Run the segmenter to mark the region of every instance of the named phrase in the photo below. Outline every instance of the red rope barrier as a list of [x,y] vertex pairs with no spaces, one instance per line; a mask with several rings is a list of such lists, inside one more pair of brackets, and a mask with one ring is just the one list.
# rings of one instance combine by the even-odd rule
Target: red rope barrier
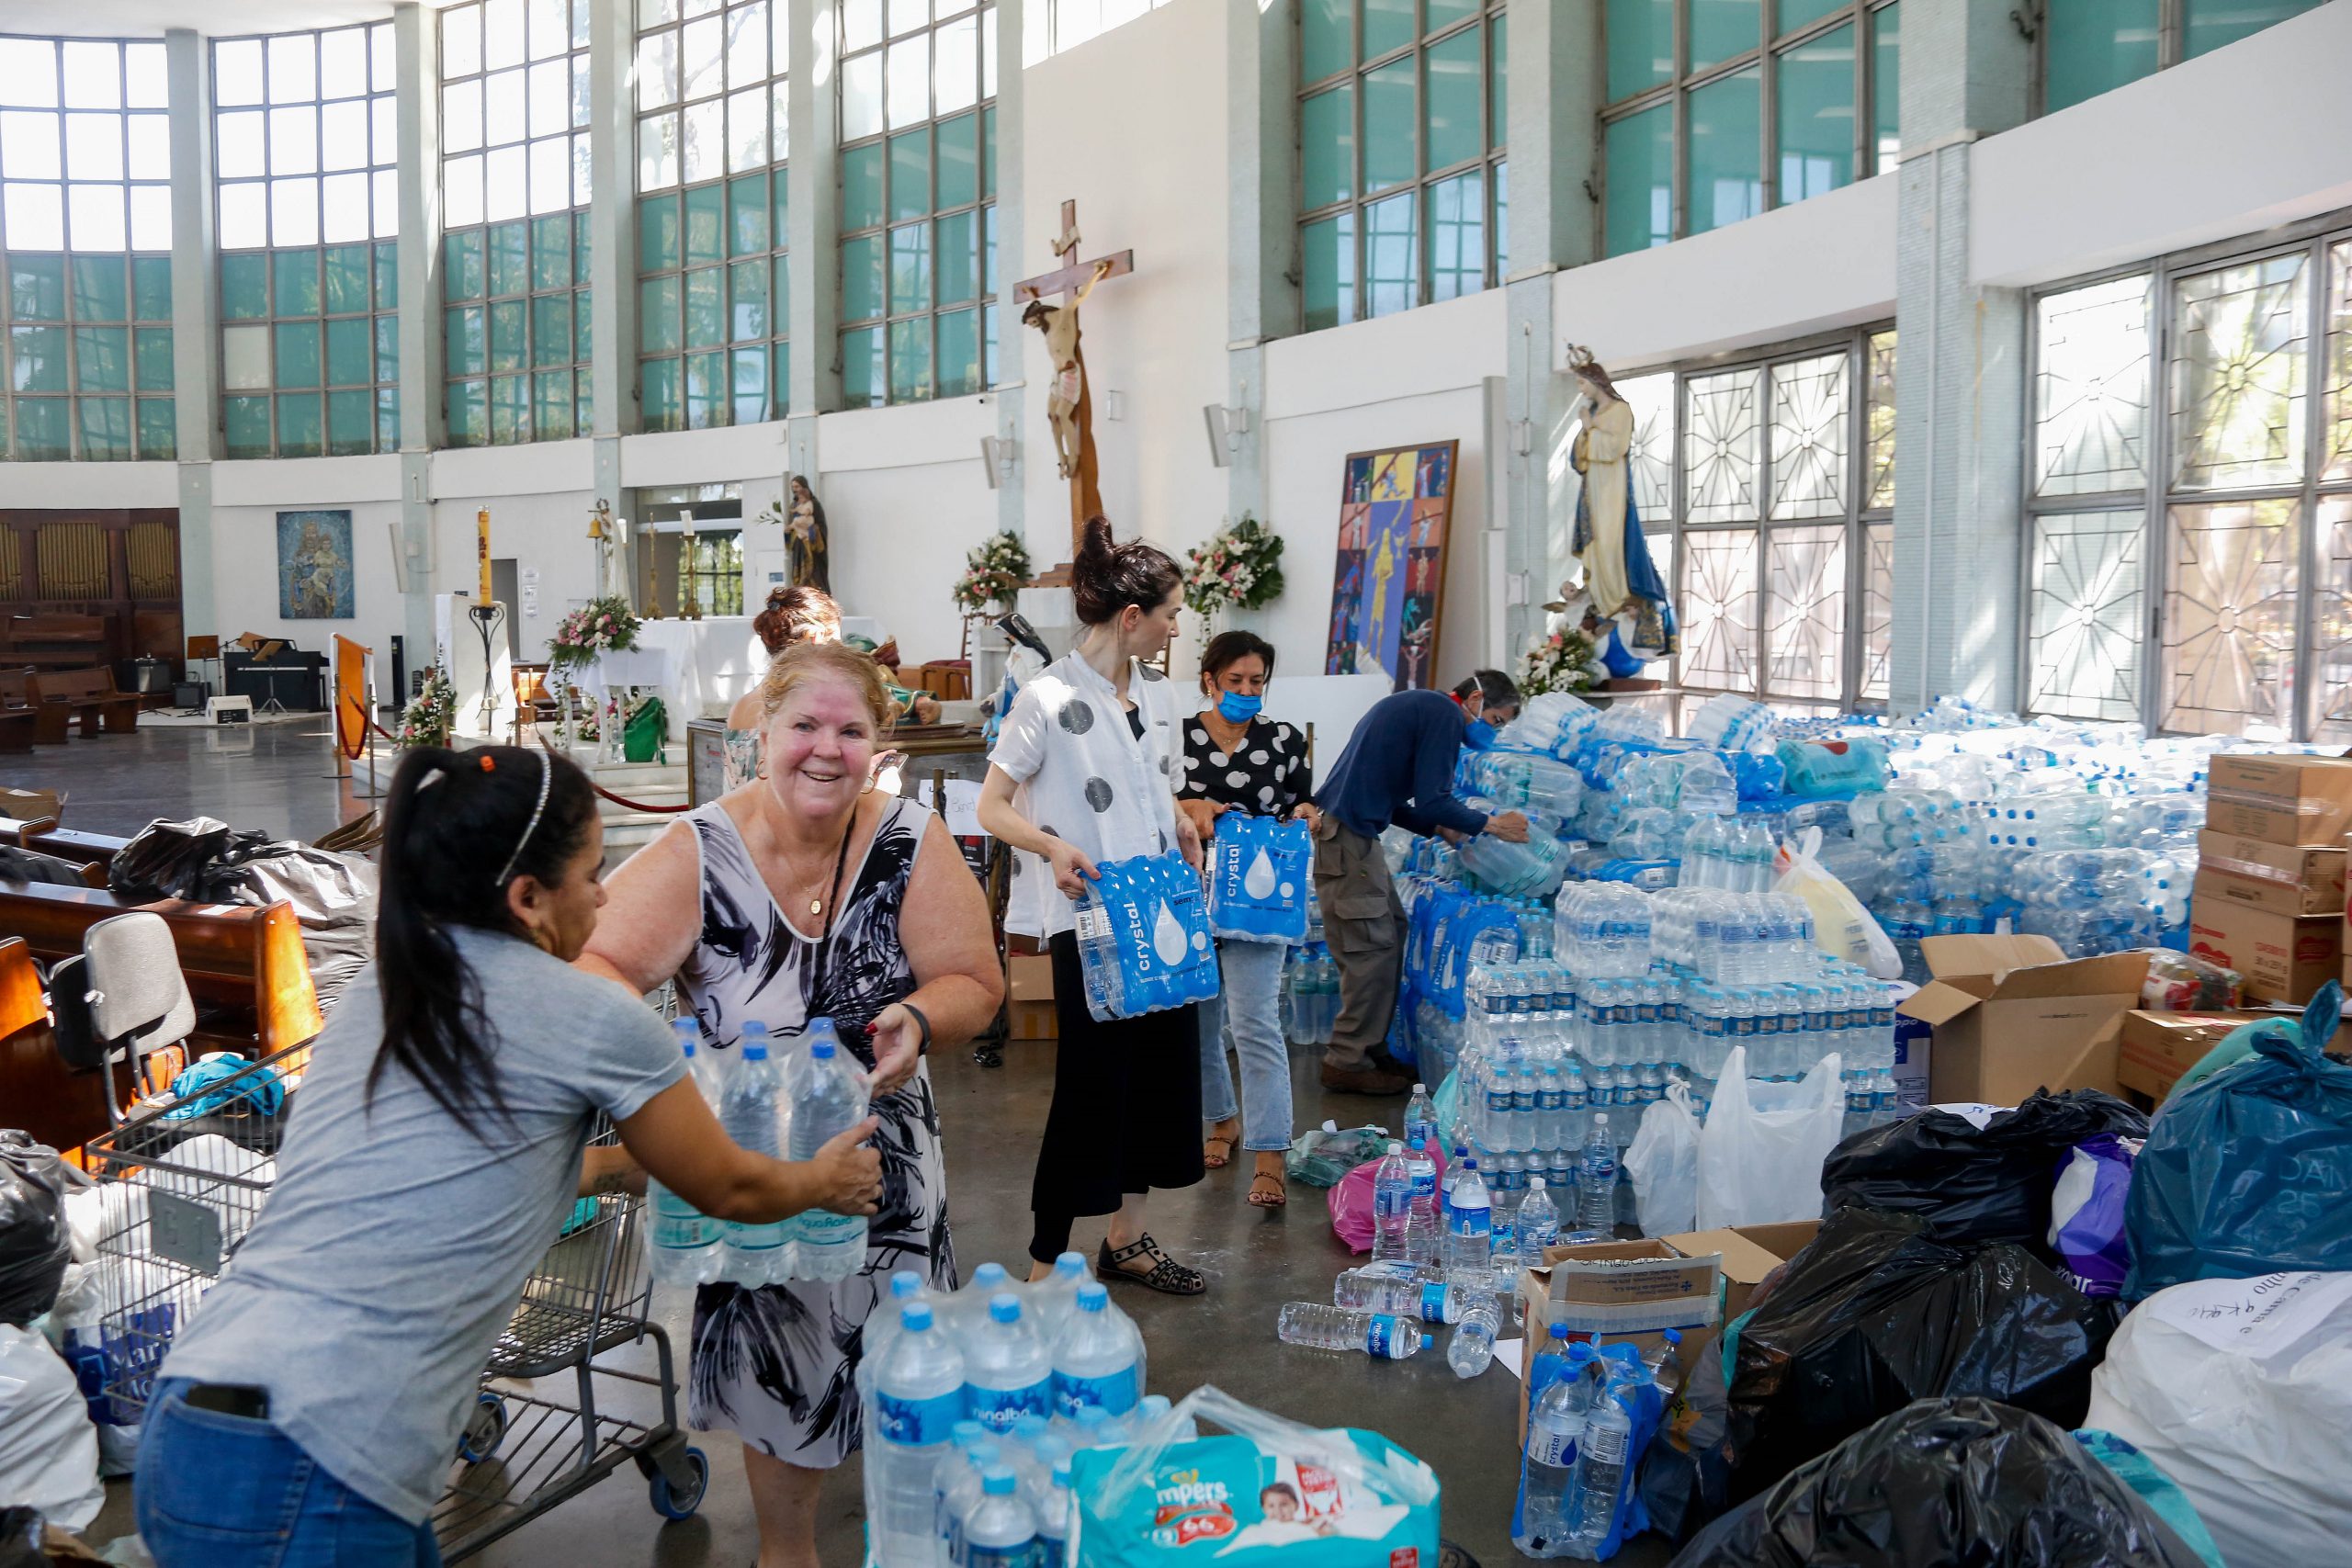
[[691,803],[670,805],[655,805],[632,801],[605,788],[591,780],[591,787],[598,796],[632,810],[660,814],[682,813],[692,809]]

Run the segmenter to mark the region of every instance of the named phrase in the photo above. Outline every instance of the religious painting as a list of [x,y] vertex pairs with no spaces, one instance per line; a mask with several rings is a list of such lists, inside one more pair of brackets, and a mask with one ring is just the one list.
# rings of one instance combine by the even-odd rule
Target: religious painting
[[1351,455],[1345,461],[1326,673],[1386,673],[1396,690],[1430,687],[1444,581],[1453,479],[1460,444],[1453,442]]
[[277,512],[277,524],[280,616],[287,619],[350,619],[356,616],[351,513],[348,509]]

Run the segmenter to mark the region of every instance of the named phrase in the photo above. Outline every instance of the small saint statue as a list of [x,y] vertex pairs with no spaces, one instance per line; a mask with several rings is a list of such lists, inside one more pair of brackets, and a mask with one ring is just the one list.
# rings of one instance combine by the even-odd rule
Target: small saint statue
[[804,476],[791,475],[788,485],[790,498],[785,532],[788,584],[830,593],[829,532],[824,510]]

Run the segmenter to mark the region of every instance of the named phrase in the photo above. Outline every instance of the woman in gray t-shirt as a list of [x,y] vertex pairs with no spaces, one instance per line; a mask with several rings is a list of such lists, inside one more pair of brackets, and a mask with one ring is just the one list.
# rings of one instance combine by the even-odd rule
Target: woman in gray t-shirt
[[[662,1021],[624,987],[571,968],[601,907],[602,827],[585,775],[547,750],[491,746],[462,753],[424,748],[402,760],[387,803],[377,963],[355,982],[316,1043],[277,1156],[277,1178],[255,1224],[166,1358],[142,1434],[135,1491],[139,1529],[161,1568],[254,1562],[400,1567],[438,1562],[429,1517],[484,1361],[579,1191],[656,1179],[710,1215],[764,1224],[812,1208],[870,1215],[881,1187],[870,1119],[803,1164],[776,1161],[739,1148],[684,1076],[683,1056]],[[582,1161],[592,1119],[612,1117],[624,1146]]]

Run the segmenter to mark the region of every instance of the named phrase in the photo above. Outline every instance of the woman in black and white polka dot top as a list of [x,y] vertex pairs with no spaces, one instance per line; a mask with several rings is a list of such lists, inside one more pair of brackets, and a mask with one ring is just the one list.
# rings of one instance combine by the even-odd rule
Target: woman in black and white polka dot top
[[[1248,1201],[1261,1208],[1284,1204],[1283,1156],[1292,1138],[1291,1083],[1279,1006],[1284,944],[1221,941],[1222,995],[1200,1007],[1203,1114],[1208,1124],[1203,1161],[1213,1169],[1228,1164],[1237,1141],[1255,1157]],[[1313,820],[1312,783],[1305,737],[1295,727],[1259,716],[1276,656],[1273,647],[1250,632],[1236,630],[1216,636],[1204,651],[1200,681],[1206,706],[1184,721],[1177,805],[1206,840],[1214,835],[1216,818],[1229,812]],[[1225,1055],[1228,1038],[1241,1066],[1242,1102],[1238,1109]]]

